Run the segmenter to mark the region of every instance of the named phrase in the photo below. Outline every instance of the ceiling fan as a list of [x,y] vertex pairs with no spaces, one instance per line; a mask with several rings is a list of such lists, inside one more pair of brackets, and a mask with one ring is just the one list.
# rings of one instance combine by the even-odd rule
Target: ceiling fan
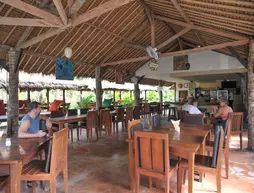
[[158,69],[159,65],[158,59],[159,57],[157,52],[157,48],[153,48],[152,46],[148,46],[147,45],[146,50],[148,54],[152,59],[149,61],[148,65],[150,70],[152,71],[156,71]]

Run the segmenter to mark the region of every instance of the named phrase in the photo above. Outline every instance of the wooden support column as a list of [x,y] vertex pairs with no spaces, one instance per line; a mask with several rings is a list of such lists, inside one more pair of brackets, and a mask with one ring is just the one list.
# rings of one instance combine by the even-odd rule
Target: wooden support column
[[113,97],[114,103],[113,103],[115,106],[115,101],[116,103],[115,98],[115,88],[113,91]]
[[65,112],[65,102],[66,104],[65,97],[65,89],[63,89],[63,112]]
[[30,92],[30,88],[28,88],[27,91],[27,99],[30,103],[31,101]]
[[130,89],[130,97],[132,100],[132,91]]
[[16,67],[17,52],[12,48],[11,48],[8,53],[8,57],[9,75],[9,97],[7,107],[8,105],[7,116],[7,136],[9,137],[13,135],[14,133],[18,133],[19,123],[18,125],[19,117],[19,106],[18,95],[19,75],[19,71]]
[[80,90],[80,103],[82,100],[82,90]]
[[120,89],[119,94],[120,102],[122,99],[122,91]]
[[139,106],[140,102],[140,93],[139,84],[138,83],[134,83],[134,94],[135,106]]
[[249,47],[249,53],[248,70],[248,149],[252,151],[254,151],[254,41],[253,38],[250,42]]
[[101,76],[101,68],[100,66],[96,66],[95,71],[96,87],[96,108],[98,111],[100,106],[101,108],[102,104],[102,96],[103,90],[102,92]]
[[145,90],[145,102],[147,102],[147,90]]
[[160,86],[159,95],[159,102],[162,103],[163,103],[163,96],[162,85],[162,81],[159,81],[159,88]]
[[47,88],[46,91],[47,104],[47,108],[49,111],[49,88]]

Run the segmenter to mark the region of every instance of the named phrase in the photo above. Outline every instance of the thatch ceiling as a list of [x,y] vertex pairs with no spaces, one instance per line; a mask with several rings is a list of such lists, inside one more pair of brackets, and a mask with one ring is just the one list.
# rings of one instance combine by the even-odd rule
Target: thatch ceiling
[[[25,46],[24,50],[44,54],[42,55],[63,57],[63,51],[66,46],[72,47],[74,53],[72,59],[81,63],[75,63],[75,75],[85,77],[94,77],[94,65],[131,58],[146,56],[146,51],[141,48],[151,45],[151,32],[148,12],[153,13],[157,16],[161,16],[183,22],[192,24],[204,27],[237,34],[244,37],[254,37],[254,2],[251,0],[243,0],[239,1],[231,0],[137,0],[126,0],[126,4],[106,12],[104,8],[105,13],[75,26],[71,26],[52,36],[31,46]],[[176,39],[160,50],[161,53],[166,52],[176,51],[193,47],[211,45],[233,41],[233,37],[227,37],[205,32],[199,32],[192,29],[177,39]],[[54,27],[31,27],[15,25],[0,25],[0,44],[15,47],[25,42],[43,34],[58,29]],[[33,55],[23,54],[19,68],[29,73],[36,73],[53,74],[55,70],[54,60],[47,59]],[[156,41],[156,45],[159,45],[180,31],[184,29],[183,27],[160,20],[155,17]],[[0,0],[0,17],[29,18],[38,18],[30,14],[6,4],[6,0]],[[56,8],[51,0],[25,0],[23,1],[46,11],[60,18]],[[82,7],[74,17],[73,21],[81,15],[87,13],[100,5],[115,0],[86,0]],[[147,60],[116,65],[119,70],[134,72],[148,61]],[[235,50],[244,61],[248,56],[248,44],[236,46]],[[115,74],[113,68],[116,66],[110,66],[103,75],[103,79],[114,80]],[[67,0],[61,0],[62,4],[67,14],[69,9]],[[216,50],[229,55],[233,54],[226,48]],[[184,17],[176,8],[175,1],[185,13]],[[4,52],[0,52],[0,59],[5,59],[6,57]],[[137,33],[132,33],[143,26],[145,27]],[[120,45],[125,41],[124,47]]]

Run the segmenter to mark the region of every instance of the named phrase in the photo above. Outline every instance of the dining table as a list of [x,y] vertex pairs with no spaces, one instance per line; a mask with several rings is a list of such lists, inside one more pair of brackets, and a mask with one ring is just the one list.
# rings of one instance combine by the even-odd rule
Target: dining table
[[10,168],[9,173],[10,193],[20,193],[21,176],[22,166],[27,163],[40,151],[44,149],[45,151],[45,155],[47,155],[47,150],[48,150],[46,145],[48,141],[50,141],[51,137],[47,136],[46,137],[38,138],[27,138],[21,139],[17,137],[6,138],[2,138],[0,141],[0,165],[5,165],[5,166]]
[[[173,126],[171,123],[167,123],[160,126],[153,130],[149,130],[152,132],[167,133],[169,137],[169,150],[170,154],[183,158],[188,160],[188,193],[193,193],[194,170],[195,154],[204,154],[205,144],[206,138],[210,135],[211,126],[210,124],[200,125],[193,125],[182,123],[180,125],[180,132],[175,131]],[[129,151],[129,162],[130,182],[130,186],[133,191],[135,188],[135,175],[134,160],[134,155],[133,151]],[[133,142],[134,142],[132,138],[127,138],[125,141],[129,143],[129,149],[132,149],[134,146]]]

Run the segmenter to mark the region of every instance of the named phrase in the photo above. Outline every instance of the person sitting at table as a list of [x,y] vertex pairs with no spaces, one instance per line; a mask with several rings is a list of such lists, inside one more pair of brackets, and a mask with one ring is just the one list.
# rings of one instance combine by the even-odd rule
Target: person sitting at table
[[41,109],[40,110],[40,105],[38,102],[34,101],[34,102],[29,103],[27,109],[28,107],[28,113],[22,118],[19,130],[18,137],[21,138],[28,138],[39,137],[43,137],[47,134],[46,133],[40,130],[40,120],[46,120],[46,126],[48,129],[52,127],[52,123],[51,122],[48,118],[47,116],[40,115]]
[[189,111],[190,106],[192,101],[194,98],[195,97],[190,97],[187,102],[187,103],[184,104],[182,108],[182,110],[187,111]]
[[189,102],[191,103],[188,110],[189,114],[204,114],[197,108],[198,104],[198,101],[195,99],[193,99]]
[[227,100],[221,99],[220,100],[220,107],[218,111],[214,116],[214,118],[216,118],[217,119],[216,124],[216,125],[220,125],[223,126],[224,129],[229,113],[233,112],[232,108],[227,105]]

